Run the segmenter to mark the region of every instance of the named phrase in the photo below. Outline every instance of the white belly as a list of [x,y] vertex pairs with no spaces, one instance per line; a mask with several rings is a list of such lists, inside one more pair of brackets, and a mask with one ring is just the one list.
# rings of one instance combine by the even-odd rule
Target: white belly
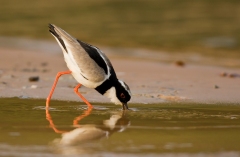
[[72,73],[73,76],[77,81],[78,82],[84,86],[90,88],[95,88],[104,82],[105,81],[98,82],[94,82],[90,81],[83,77],[83,75],[81,75],[81,70],[75,62],[74,64],[74,60],[72,60],[70,56],[68,56],[70,55],[66,53],[62,53],[64,54],[64,58],[67,65],[67,66]]

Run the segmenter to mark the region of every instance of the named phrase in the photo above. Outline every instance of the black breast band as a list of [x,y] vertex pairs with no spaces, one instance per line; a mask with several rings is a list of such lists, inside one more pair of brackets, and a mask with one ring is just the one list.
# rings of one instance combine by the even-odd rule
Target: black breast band
[[94,89],[97,90],[100,94],[104,95],[102,94],[105,94],[106,91],[112,87],[113,87],[113,82],[110,80],[108,79],[106,80],[99,86]]

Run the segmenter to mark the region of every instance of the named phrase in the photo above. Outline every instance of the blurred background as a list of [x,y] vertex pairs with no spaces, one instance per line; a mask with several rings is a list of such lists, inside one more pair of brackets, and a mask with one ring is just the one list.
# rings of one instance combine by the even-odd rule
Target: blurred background
[[[133,48],[168,52],[166,53],[185,55],[195,53],[215,58],[234,59],[232,60],[240,59],[240,0],[203,0],[199,1],[187,0],[115,0],[70,0],[66,1],[62,0],[38,0],[34,1],[24,0],[9,0],[5,1],[1,1],[0,10],[0,37],[21,37],[31,39],[49,40],[53,41],[54,39],[48,32],[47,23],[56,24],[79,39],[97,46],[101,46],[121,48]],[[238,63],[231,66],[238,66]]]

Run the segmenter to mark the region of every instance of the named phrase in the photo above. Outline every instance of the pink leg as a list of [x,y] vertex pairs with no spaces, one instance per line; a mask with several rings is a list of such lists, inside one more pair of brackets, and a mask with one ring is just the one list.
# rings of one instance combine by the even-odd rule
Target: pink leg
[[46,100],[46,110],[49,106],[50,100],[56,87],[58,80],[60,77],[61,76],[65,74],[71,74],[71,71],[66,71],[62,72],[58,72],[55,79],[54,83],[50,92]]
[[75,93],[88,105],[88,108],[93,108],[93,106],[78,92],[78,90],[81,86],[81,84],[78,84],[74,89]]

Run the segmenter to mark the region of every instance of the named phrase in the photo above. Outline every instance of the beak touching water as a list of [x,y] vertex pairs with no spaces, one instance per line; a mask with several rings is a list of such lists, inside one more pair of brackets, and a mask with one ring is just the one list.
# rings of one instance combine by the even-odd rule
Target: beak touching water
[[123,110],[128,110],[128,106],[127,103],[122,103]]

